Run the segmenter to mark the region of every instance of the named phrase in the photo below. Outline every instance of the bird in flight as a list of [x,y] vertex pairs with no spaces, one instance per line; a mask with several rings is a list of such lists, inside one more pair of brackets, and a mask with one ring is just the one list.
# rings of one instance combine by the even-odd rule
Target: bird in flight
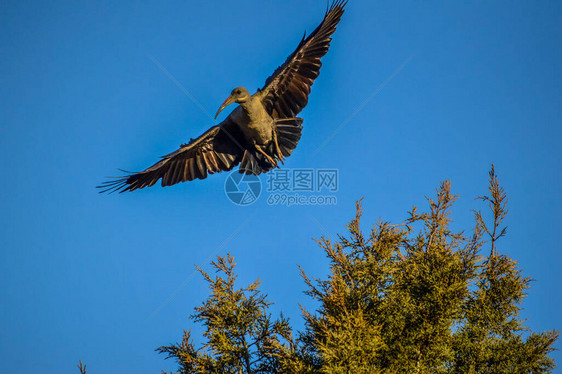
[[331,38],[342,15],[347,1],[335,0],[328,9],[321,24],[307,37],[305,35],[295,50],[287,59],[266,81],[265,86],[252,95],[243,87],[236,87],[220,107],[215,117],[226,107],[233,103],[240,104],[219,124],[212,127],[202,135],[181,145],[179,149],[163,157],[155,164],[143,171],[114,178],[99,185],[101,192],[125,192],[152,186],[161,179],[161,186],[169,186],[181,182],[204,179],[210,174],[231,170],[238,164],[240,173],[259,175],[277,167],[292,153],[301,137],[303,119],[295,116],[307,105],[313,82],[318,77],[321,66],[321,59],[329,49]]

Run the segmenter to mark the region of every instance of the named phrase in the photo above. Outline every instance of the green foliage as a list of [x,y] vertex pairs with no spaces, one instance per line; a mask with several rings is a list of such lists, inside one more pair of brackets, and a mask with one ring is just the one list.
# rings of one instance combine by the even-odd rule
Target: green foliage
[[203,334],[207,342],[201,349],[195,349],[189,331],[184,331],[182,342],[158,348],[157,351],[176,359],[180,365],[179,373],[260,373],[279,372],[281,367],[278,358],[280,351],[286,349],[282,342],[292,340],[291,331],[287,320],[282,317],[273,321],[266,311],[271,304],[259,290],[259,279],[245,288],[235,289],[234,258],[229,254],[211,263],[223,277],[213,277],[199,268],[197,268],[209,284],[211,295],[202,305],[196,308],[196,312],[191,318],[205,326],[206,330]]
[[[210,286],[211,294],[191,318],[204,324],[206,344],[196,350],[187,331],[182,342],[157,349],[178,361],[180,373],[474,373],[549,373],[555,366],[549,355],[558,337],[558,331],[538,333],[528,331],[518,314],[531,280],[522,276],[516,261],[498,252],[497,242],[507,231],[500,226],[507,213],[505,191],[500,187],[492,165],[489,196],[478,198],[489,203],[492,219],[488,225],[480,212],[475,213],[476,224],[469,235],[451,230],[449,212],[457,197],[451,194],[449,181],[442,183],[435,199],[428,199],[429,210],[421,213],[414,207],[405,222],[395,225],[379,221],[366,236],[361,229],[362,204],[358,201],[356,217],[347,226],[348,234],[335,241],[323,237],[318,242],[330,260],[330,272],[325,280],[311,278],[301,269],[307,288],[306,294],[316,300],[318,308],[313,312],[302,309],[307,328],[294,339],[287,320],[282,317],[273,321],[266,311],[271,304],[258,289],[259,281],[245,288],[235,289],[234,263],[231,256],[221,257],[212,264],[222,276],[214,278],[200,270]],[[489,255],[483,256],[481,252],[488,241],[490,246]]]

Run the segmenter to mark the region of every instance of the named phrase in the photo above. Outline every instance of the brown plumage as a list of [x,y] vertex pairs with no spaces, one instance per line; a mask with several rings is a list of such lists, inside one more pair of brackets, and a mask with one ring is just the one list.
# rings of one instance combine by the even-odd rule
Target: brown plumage
[[228,171],[240,164],[239,172],[258,175],[275,167],[292,153],[300,140],[303,120],[295,116],[307,105],[312,84],[318,76],[322,64],[320,60],[328,51],[332,35],[343,13],[346,1],[336,0],[328,9],[322,22],[308,37],[304,37],[295,50],[287,59],[266,81],[265,86],[252,95],[243,87],[235,88],[217,112],[217,116],[227,106],[233,103],[240,104],[220,124],[211,128],[202,135],[186,144],[182,144],[179,149],[163,157],[160,161],[143,171],[112,179],[99,186],[102,192],[124,192],[152,186],[161,179],[162,187],[196,179],[205,179],[207,175],[222,171]]
[[304,37],[295,50],[287,59],[284,64],[277,68],[273,75],[267,79],[265,86],[262,90],[265,94],[263,98],[263,103],[269,113],[275,118],[287,118],[296,116],[307,104],[312,84],[318,76],[322,64],[320,60],[328,51],[333,33],[344,11],[344,7],[347,1],[335,1],[328,10],[323,21],[308,37]]

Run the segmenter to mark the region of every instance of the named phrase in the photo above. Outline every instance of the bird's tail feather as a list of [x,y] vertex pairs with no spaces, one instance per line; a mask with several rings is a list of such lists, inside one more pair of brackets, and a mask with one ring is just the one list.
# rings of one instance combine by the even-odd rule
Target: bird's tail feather
[[261,157],[263,155],[257,155],[253,152],[247,149],[244,153],[238,172],[249,175],[251,174],[255,175],[259,175],[272,169],[274,166],[270,165],[268,161]]
[[[275,120],[276,129],[279,147],[283,157],[288,157],[296,147],[301,137],[303,118],[285,118]],[[239,169],[240,173],[258,175],[267,172],[276,167],[276,165],[272,165],[265,157],[250,150],[246,150],[242,159]],[[273,143],[268,145],[266,152],[274,158],[279,159]]]
[[284,157],[288,157],[296,147],[301,137],[302,132],[302,128],[303,119],[296,117],[294,118],[276,119],[276,123],[278,138],[278,142],[280,150]]

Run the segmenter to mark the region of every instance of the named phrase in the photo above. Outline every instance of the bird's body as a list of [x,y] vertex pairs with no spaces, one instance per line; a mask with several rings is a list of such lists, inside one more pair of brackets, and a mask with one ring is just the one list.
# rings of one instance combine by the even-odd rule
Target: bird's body
[[234,109],[229,116],[232,121],[238,125],[248,142],[254,142],[259,145],[266,146],[273,140],[273,132],[275,127],[274,120],[264,107],[259,92],[250,97],[248,101],[240,104],[240,106]]
[[234,103],[240,104],[218,125],[213,127],[199,137],[181,145],[179,149],[163,157],[160,161],[143,171],[114,179],[100,185],[101,192],[114,191],[124,192],[151,186],[161,179],[163,187],[182,182],[206,178],[208,174],[230,170],[239,164],[241,173],[258,175],[278,166],[278,162],[284,163],[284,159],[290,155],[300,139],[303,119],[295,116],[307,105],[311,85],[318,76],[321,65],[320,59],[327,53],[332,35],[343,13],[345,1],[337,0],[332,3],[320,25],[307,37],[302,40],[296,49],[266,82],[264,87],[252,95],[243,87],[236,87],[218,110],[217,115],[227,106]]

